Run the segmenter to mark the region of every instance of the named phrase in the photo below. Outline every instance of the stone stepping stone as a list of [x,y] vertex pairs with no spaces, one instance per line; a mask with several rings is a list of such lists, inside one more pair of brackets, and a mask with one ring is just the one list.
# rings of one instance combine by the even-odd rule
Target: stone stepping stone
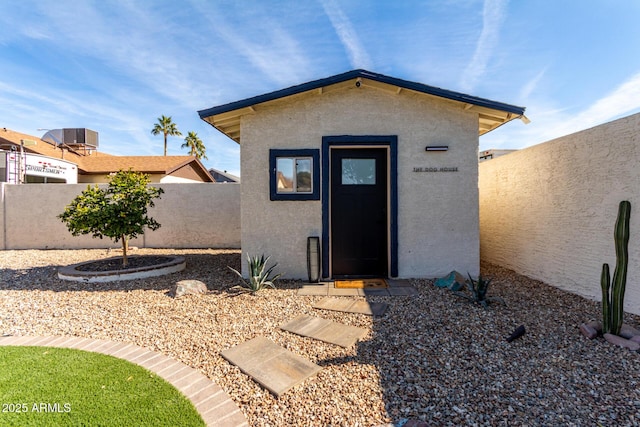
[[279,397],[293,387],[308,378],[318,373],[322,368],[308,360],[289,351],[273,342],[265,337],[260,336],[221,352],[221,356],[238,368],[277,397]]
[[370,315],[373,316],[381,316],[386,311],[388,304],[384,303],[368,302],[364,300],[355,300],[348,298],[339,298],[327,297],[312,306],[313,308],[344,312]]
[[284,325],[280,326],[280,329],[299,335],[311,338],[346,348],[352,347],[355,343],[367,333],[366,329],[334,322],[329,320],[311,316],[301,315]]

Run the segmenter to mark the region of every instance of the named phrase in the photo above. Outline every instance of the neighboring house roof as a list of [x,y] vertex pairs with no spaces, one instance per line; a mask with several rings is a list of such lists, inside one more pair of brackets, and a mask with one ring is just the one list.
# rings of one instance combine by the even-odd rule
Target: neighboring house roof
[[54,158],[62,159],[76,163],[85,158],[106,157],[112,157],[112,155],[94,150],[74,150],[67,148],[63,149],[32,135],[25,134],[11,130],[3,127],[0,131],[0,148],[4,145],[11,145],[19,148],[22,142],[25,142],[24,151]]
[[242,115],[254,113],[257,105],[303,93],[315,91],[320,96],[328,86],[342,86],[347,87],[351,85],[370,87],[389,91],[398,94],[404,90],[426,95],[440,97],[461,103],[461,107],[467,110],[476,111],[479,116],[479,135],[486,133],[513,119],[522,118],[525,122],[529,121],[524,115],[525,108],[469,95],[375,73],[365,70],[359,69],[261,95],[207,109],[198,111],[201,118],[232,139],[240,144],[240,119]]
[[214,180],[209,173],[199,160],[193,156],[112,156],[110,157],[99,157],[83,159],[79,166],[80,171],[87,174],[101,174],[108,173],[120,170],[126,170],[131,169],[135,171],[150,174],[164,174],[168,175],[185,166],[191,164],[201,171],[202,174],[208,176],[210,182]]
[[217,169],[213,168],[209,169],[209,171],[210,175],[212,175],[216,182],[228,182],[239,183],[241,178],[235,175],[231,174],[226,171],[221,171]]
[[194,180],[199,180],[205,182],[216,182],[204,165],[194,156],[116,156],[94,150],[90,151],[62,149],[37,137],[2,128],[0,132],[0,149],[4,145],[12,145],[20,148],[22,141],[27,141],[24,147],[24,151],[62,159],[78,164],[79,175],[86,175],[107,174],[121,170],[131,170],[148,174],[154,174],[173,175]]

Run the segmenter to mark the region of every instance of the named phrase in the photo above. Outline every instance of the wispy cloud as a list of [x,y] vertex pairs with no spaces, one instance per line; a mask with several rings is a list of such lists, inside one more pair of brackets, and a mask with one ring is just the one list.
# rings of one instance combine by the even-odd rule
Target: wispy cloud
[[506,15],[506,9],[508,4],[508,0],[485,0],[483,8],[483,25],[481,33],[478,39],[472,59],[463,72],[462,79],[460,84],[461,90],[469,92],[474,88],[477,82],[485,73],[490,59],[491,59],[494,49],[498,46],[499,36],[502,24]]
[[[304,50],[297,38],[286,30],[281,22],[274,19],[273,14],[267,15],[268,10],[263,13],[259,8],[247,9],[239,6],[231,12],[225,9],[217,9],[213,3],[193,1],[191,5],[207,20],[211,31],[207,34],[210,38],[209,43],[215,42],[226,47],[227,54],[232,59],[239,55],[266,77],[280,86],[299,82],[302,76],[306,77],[310,72],[311,67]],[[254,80],[255,72],[249,69],[240,67],[241,62],[235,61],[237,69],[230,71],[227,67],[228,76],[233,81]],[[233,25],[233,21],[240,21],[242,25]]]
[[372,62],[367,52],[363,46],[351,22],[339,6],[335,0],[324,0],[322,3],[325,11],[331,22],[333,27],[346,50],[351,64],[353,68],[358,68],[371,69]]
[[481,149],[496,148],[522,148],[541,143],[596,126],[636,112],[640,111],[640,72],[634,75],[611,91],[585,108],[577,112],[567,108],[559,108],[552,103],[538,102],[533,105],[529,105],[527,116],[533,121],[529,126],[518,123],[509,124],[481,138]]
[[547,70],[546,66],[543,70],[542,70],[524,85],[520,91],[519,96],[520,99],[525,100],[530,97],[530,95],[537,89],[538,85],[544,76]]

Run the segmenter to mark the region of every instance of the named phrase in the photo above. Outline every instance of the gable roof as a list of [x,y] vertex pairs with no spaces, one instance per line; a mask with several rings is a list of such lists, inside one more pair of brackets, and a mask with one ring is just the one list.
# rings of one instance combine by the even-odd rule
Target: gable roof
[[204,182],[215,182],[215,180],[203,164],[194,156],[111,156],[109,157],[90,157],[83,159],[79,164],[79,173],[87,175],[106,174],[120,170],[126,170],[131,169],[134,171],[149,174],[155,174],[170,175],[183,168],[189,168]]
[[405,90],[429,96],[434,96],[459,102],[465,110],[477,111],[479,116],[479,135],[486,133],[513,119],[519,118],[528,121],[524,115],[525,108],[435,87],[424,84],[391,77],[361,69],[357,69],[330,77],[317,80],[261,95],[198,111],[200,118],[209,123],[221,132],[240,144],[240,116],[254,112],[257,105],[307,92],[315,91],[320,95],[330,86],[334,88],[356,85],[390,91],[398,94]]
[[215,180],[217,182],[228,182],[239,183],[241,179],[240,177],[227,172],[228,171],[223,171],[213,168],[209,168],[209,172]]

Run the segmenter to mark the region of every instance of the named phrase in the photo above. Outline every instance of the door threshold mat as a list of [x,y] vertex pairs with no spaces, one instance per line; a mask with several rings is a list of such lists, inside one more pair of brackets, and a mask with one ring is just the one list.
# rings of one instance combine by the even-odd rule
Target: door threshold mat
[[232,364],[236,366],[244,373],[268,390],[278,398],[283,394],[296,385],[319,372],[322,368],[308,360],[285,349],[265,337],[260,336],[221,352],[221,356]]
[[356,300],[349,298],[342,298],[326,297],[314,305],[313,308],[344,312],[370,315],[373,316],[382,316],[388,307],[388,304],[384,303],[370,302],[363,300]]
[[352,346],[367,333],[367,330],[359,327],[351,326],[321,318],[304,315],[300,315],[286,324],[281,326],[280,329],[302,336],[307,337],[346,348],[350,348]]
[[371,279],[359,279],[339,280],[335,280],[334,284],[335,288],[345,288],[368,289],[383,289],[388,287],[386,280],[381,278],[375,278]]

